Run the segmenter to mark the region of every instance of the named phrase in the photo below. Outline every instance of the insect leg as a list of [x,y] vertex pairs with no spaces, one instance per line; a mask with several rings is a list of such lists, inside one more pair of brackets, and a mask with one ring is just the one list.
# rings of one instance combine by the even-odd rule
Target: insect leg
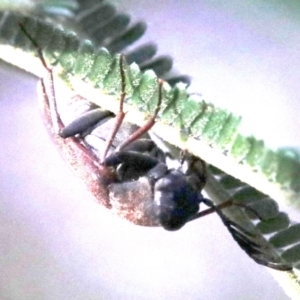
[[181,171],[187,175],[187,179],[189,183],[193,186],[195,190],[200,190],[200,191],[205,187],[207,180],[207,171],[206,164],[202,159],[191,154],[186,150],[182,150],[180,153],[180,157]]
[[38,56],[41,61],[45,71],[45,75],[40,80],[41,89],[42,111],[46,126],[52,138],[62,154],[72,167],[75,172],[85,183],[88,189],[99,202],[110,209],[110,202],[108,196],[107,186],[116,180],[114,174],[109,170],[101,165],[98,157],[90,149],[86,147],[81,138],[70,137],[66,139],[61,137],[60,133],[64,127],[57,109],[54,84],[53,77],[52,68],[48,67],[43,55],[42,51],[38,44],[26,30],[24,26],[20,23],[20,28],[33,44],[37,51]]
[[155,122],[155,120],[160,109],[161,104],[162,100],[162,89],[163,81],[159,79],[158,84],[159,82],[158,93],[158,103],[154,113],[150,120],[143,126],[139,128],[139,129],[129,136],[127,140],[122,143],[117,147],[116,151],[119,151],[123,149],[128,145],[139,138],[140,137],[147,132],[154,126]]
[[59,133],[62,127],[63,129],[63,124],[60,119],[57,112],[57,109],[54,85],[52,68],[48,67],[48,66],[44,57],[41,49],[37,43],[31,36],[27,31],[22,23],[19,23],[20,28],[27,37],[31,42],[36,49],[39,58],[44,68],[45,72],[45,73],[41,79],[41,83],[40,83],[42,88],[43,94],[48,105],[51,116],[53,128],[51,129],[53,130],[55,134],[60,134]]
[[121,80],[122,84],[121,91],[120,104],[119,111],[116,117],[116,121],[113,129],[109,138],[106,140],[105,149],[102,156],[101,161],[103,162],[105,158],[120,127],[126,114],[123,109],[124,100],[126,95],[125,88],[126,88],[125,75],[123,65],[124,57],[122,54],[120,57],[119,65],[120,63],[120,68]]

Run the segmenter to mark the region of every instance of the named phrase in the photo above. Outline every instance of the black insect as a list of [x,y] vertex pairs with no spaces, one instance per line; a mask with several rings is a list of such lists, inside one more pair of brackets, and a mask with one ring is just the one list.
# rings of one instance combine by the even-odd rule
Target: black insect
[[[120,215],[136,224],[152,226],[161,226],[167,230],[178,230],[187,223],[213,212],[217,213],[235,240],[246,253],[258,263],[277,270],[292,270],[291,266],[283,263],[271,256],[266,248],[255,241],[253,235],[231,220],[223,213],[222,208],[234,205],[240,205],[230,200],[220,205],[215,205],[211,200],[204,197],[201,192],[206,182],[205,163],[200,159],[184,151],[178,167],[170,168],[167,162],[167,156],[148,135],[148,132],[154,124],[161,105],[163,80],[158,83],[158,102],[157,107],[151,119],[143,126],[138,128],[123,121],[125,115],[123,108],[125,97],[125,77],[123,67],[124,56],[120,56],[120,71],[122,82],[122,90],[120,102],[120,110],[117,116],[99,108],[95,108],[79,117],[68,126],[64,126],[57,110],[53,84],[52,71],[45,62],[42,52],[36,43],[22,26],[22,29],[35,46],[42,63],[47,71],[47,77],[41,80],[45,115],[47,124],[62,152],[71,153],[71,163],[76,165],[76,169],[80,172],[86,168],[84,180],[89,189],[98,200],[107,207],[116,211]],[[94,130],[98,130],[97,139],[104,143],[102,154],[98,154],[99,146],[94,147],[88,143],[88,137],[93,135]],[[200,212],[200,204],[205,204],[209,208]],[[109,123],[109,128],[113,127],[108,135],[106,127]],[[250,207],[242,206],[256,213]]]

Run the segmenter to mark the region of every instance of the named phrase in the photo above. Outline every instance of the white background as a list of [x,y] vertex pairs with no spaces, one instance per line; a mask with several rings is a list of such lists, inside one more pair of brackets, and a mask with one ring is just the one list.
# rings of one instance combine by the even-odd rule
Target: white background
[[[233,299],[266,299],[283,300],[288,298],[264,267],[255,264],[236,244],[216,216],[210,216],[189,224],[180,231],[171,233],[161,229],[138,227],[112,216],[109,212],[97,204],[63,161],[48,137],[38,112],[35,87],[36,79],[10,69],[1,64],[0,99],[0,140],[1,144],[0,157],[0,228],[1,232],[0,255],[0,299]],[[299,126],[297,103],[299,95],[299,23],[294,16],[297,12],[296,8],[262,5],[258,2],[254,5],[242,6],[234,1],[222,6],[218,1],[155,1],[155,5],[140,0],[122,4],[138,17],[146,19],[149,24],[148,38],[156,40],[162,53],[174,55],[177,69],[195,77],[191,90],[202,93],[205,99],[218,102],[220,106],[234,105],[234,109],[245,116],[246,123],[264,137],[274,146],[279,140],[282,146],[299,145],[297,133]]]

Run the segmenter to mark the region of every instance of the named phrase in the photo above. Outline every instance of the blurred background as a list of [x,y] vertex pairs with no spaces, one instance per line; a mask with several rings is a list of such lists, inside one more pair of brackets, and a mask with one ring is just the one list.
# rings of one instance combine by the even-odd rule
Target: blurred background
[[[159,228],[147,228],[135,226],[114,216],[95,202],[62,159],[48,136],[38,111],[36,91],[36,78],[4,64],[0,64],[0,139],[1,143],[0,158],[0,229],[1,233],[0,254],[0,299],[208,299],[267,299],[282,300],[289,299],[265,268],[254,263],[235,243],[216,215],[212,215],[191,223],[177,232],[166,232]],[[272,147],[287,146],[299,146],[299,129],[298,108],[300,70],[299,66],[300,46],[299,1],[263,1],[170,1],[137,1],[113,1],[133,16],[133,20],[143,19],[149,24],[144,40],[157,41],[160,54],[169,54],[174,57],[176,70],[193,77],[190,91],[202,94],[205,100],[243,115],[245,133],[252,133]]]

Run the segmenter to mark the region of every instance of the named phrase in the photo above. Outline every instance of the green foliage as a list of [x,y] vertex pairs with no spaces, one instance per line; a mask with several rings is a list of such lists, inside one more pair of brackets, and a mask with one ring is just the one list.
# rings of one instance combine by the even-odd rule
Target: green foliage
[[[92,21],[88,13],[89,5],[99,5],[99,1],[94,3],[87,2],[80,3],[80,11],[75,1],[61,1],[48,1],[35,5],[30,16],[5,12],[0,13],[0,45],[7,46],[20,50],[29,56],[34,56],[36,50],[20,29],[20,21],[40,47],[48,61],[70,84],[75,79],[81,80],[93,89],[102,93],[114,96],[117,102],[121,87],[121,77],[119,63],[119,54],[115,54],[104,48],[99,48],[99,40],[84,40],[81,36]],[[168,140],[180,146],[186,141],[193,140],[195,147],[188,149],[195,154],[201,156],[201,148],[203,144],[215,151],[211,151],[208,158],[211,163],[216,161],[216,167],[220,167],[215,157],[216,153],[237,166],[243,166],[267,178],[269,182],[287,192],[288,197],[299,200],[300,188],[300,155],[295,149],[281,149],[276,151],[266,148],[263,141],[241,135],[239,127],[241,118],[225,110],[217,108],[213,104],[208,103],[198,96],[189,94],[185,84],[178,84],[172,87],[164,83],[162,105],[157,123],[170,128],[178,133],[179,138]],[[246,185],[217,169],[211,168],[212,173],[217,179],[218,190],[223,189],[219,201],[223,202],[229,198],[233,198],[237,202],[250,204],[263,216],[262,220],[255,220],[253,215],[246,214],[237,209],[232,212],[233,218],[256,233],[271,234],[270,243],[258,234],[259,243],[265,245],[267,255],[281,262],[297,263],[300,259],[298,254],[299,244],[298,224],[291,227],[287,214],[279,211],[274,200],[253,188]],[[142,73],[136,63],[124,66],[126,81],[126,102],[133,112],[146,114],[154,110],[157,102],[158,80],[154,72],[150,70]],[[140,37],[143,32],[142,24],[118,39],[110,45],[113,52],[117,49],[125,47]],[[80,34],[60,26],[51,21],[52,13],[62,15],[75,16]],[[51,18],[47,21],[37,16],[45,13]],[[233,165],[231,174],[240,177]],[[283,246],[288,248],[283,251],[275,249]],[[25,67],[26,60],[18,67]],[[163,139],[171,138],[162,134]],[[291,237],[286,240],[285,236]],[[76,90],[76,85],[72,86]],[[131,122],[135,122],[134,117]]]

